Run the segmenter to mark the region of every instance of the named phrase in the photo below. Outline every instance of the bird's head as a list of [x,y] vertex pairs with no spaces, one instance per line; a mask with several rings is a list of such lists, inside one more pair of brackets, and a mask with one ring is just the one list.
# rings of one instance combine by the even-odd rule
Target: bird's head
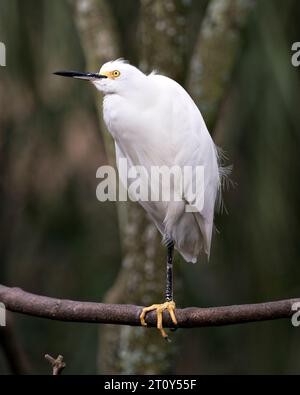
[[78,79],[87,80],[93,83],[97,89],[105,94],[121,94],[133,90],[136,86],[137,88],[146,75],[139,70],[122,59],[119,59],[114,61],[108,62],[103,65],[98,73],[86,73],[71,71],[58,71],[53,74],[60,75],[58,76],[70,77]]

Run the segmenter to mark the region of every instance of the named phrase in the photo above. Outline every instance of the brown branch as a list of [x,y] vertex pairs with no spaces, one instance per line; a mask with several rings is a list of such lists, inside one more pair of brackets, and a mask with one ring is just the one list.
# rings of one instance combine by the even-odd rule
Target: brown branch
[[[140,326],[139,316],[141,312],[142,307],[131,305],[123,305],[73,301],[56,299],[32,294],[26,292],[18,288],[10,288],[0,284],[0,302],[3,302],[8,310],[19,313],[59,321],[80,322]],[[291,299],[273,302],[254,304],[220,307],[176,309],[176,315],[178,322],[178,327],[185,328],[228,325],[271,320],[286,318],[290,318],[293,314],[292,305],[300,301],[300,299]],[[147,322],[149,327],[156,327],[156,317],[154,312],[147,314]],[[167,313],[164,317],[164,327],[172,327],[172,323]]]
[[47,355],[46,353],[45,358],[51,365],[53,370],[52,373],[52,375],[61,375],[62,371],[66,366],[66,364],[67,363],[63,362],[63,357],[64,356],[60,355],[55,359],[51,356],[48,353]]

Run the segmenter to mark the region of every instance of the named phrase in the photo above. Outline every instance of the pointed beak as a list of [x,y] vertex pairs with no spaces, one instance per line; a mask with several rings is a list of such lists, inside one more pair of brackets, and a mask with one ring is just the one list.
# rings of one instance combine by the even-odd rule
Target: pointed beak
[[94,81],[98,79],[103,79],[107,78],[107,76],[96,73],[85,73],[73,71],[57,71],[52,74],[65,77],[68,77],[85,80]]

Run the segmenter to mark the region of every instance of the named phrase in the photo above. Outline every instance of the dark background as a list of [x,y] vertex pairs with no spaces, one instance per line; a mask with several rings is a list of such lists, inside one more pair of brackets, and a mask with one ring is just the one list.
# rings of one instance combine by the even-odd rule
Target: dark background
[[[80,300],[102,301],[116,279],[122,260],[117,204],[97,202],[95,194],[97,183],[96,168],[108,163],[103,127],[99,125],[94,89],[86,83],[60,79],[50,74],[58,68],[87,70],[89,65],[74,11],[74,1],[56,0],[0,0],[0,39],[7,47],[7,67],[0,67],[0,282],[9,286],[19,286],[30,292],[61,298]],[[299,202],[300,198],[299,169],[300,110],[299,69],[291,65],[291,44],[300,40],[300,1],[263,0],[255,2],[240,33],[240,44],[214,127],[210,127],[218,144],[222,145],[234,167],[232,178],[236,185],[225,194],[228,214],[216,217],[218,232],[214,237],[210,264],[188,265],[178,259],[175,268],[180,278],[180,306],[212,306],[259,302],[300,296]],[[217,328],[183,330],[173,335],[173,365],[167,372],[192,374],[196,373],[223,374],[292,374],[300,372],[300,329],[294,328],[289,320]],[[51,373],[43,356],[46,352],[53,355],[64,354],[70,374],[94,374],[108,370],[98,367],[103,343],[96,325],[62,323],[14,315],[8,328],[10,341],[18,347],[18,353],[10,354],[5,346],[6,336],[0,337],[0,373]],[[108,4],[115,28],[121,38],[121,54],[135,64],[143,67],[141,37],[137,32],[146,1],[114,0]],[[191,1],[192,13],[190,28],[185,30],[186,52],[178,54],[188,73],[188,65],[209,1]],[[144,373],[120,367],[118,373]],[[165,74],[173,75],[166,67],[162,67]],[[170,66],[177,60],[169,57]],[[188,74],[180,82],[190,79]]]

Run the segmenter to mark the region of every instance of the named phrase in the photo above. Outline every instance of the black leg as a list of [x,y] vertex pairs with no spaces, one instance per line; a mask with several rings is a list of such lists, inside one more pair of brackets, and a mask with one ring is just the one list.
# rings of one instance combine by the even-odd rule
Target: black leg
[[173,301],[173,257],[174,245],[173,241],[172,241],[167,244],[167,249],[168,253],[167,254],[167,259],[166,278],[166,294],[165,294],[167,303],[168,302]]
[[176,305],[173,299],[173,260],[174,244],[172,240],[166,237],[164,241],[168,251],[167,258],[166,284],[166,292],[165,294],[166,302],[161,304],[154,304],[148,307],[142,309],[142,311],[140,315],[140,319],[142,326],[147,326],[145,321],[145,317],[148,312],[156,310],[157,314],[157,327],[160,331],[163,337],[168,341],[168,337],[163,327],[163,312],[168,311],[175,327],[169,329],[174,332],[177,328],[177,320],[175,314]]

